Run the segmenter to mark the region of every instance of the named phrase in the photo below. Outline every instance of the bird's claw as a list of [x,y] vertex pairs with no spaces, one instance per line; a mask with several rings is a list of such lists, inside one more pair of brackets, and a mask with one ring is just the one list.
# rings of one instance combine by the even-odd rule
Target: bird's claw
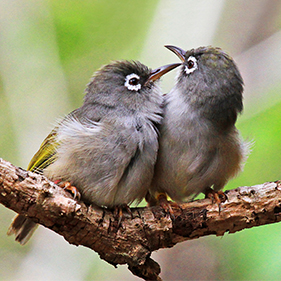
[[127,210],[125,211],[130,214],[130,215],[133,220],[133,215],[131,210],[129,206],[126,204],[124,204],[120,206],[116,206],[114,209],[114,216],[118,222],[117,224],[117,228],[118,230],[121,225],[123,217],[123,210]]
[[166,213],[170,216],[172,220],[175,220],[175,216],[172,207],[179,208],[181,209],[181,207],[175,202],[168,201],[167,195],[165,193],[161,193],[157,195],[157,199],[158,203],[162,208],[165,212]]
[[78,202],[81,198],[81,195],[77,188],[74,186],[72,186],[70,182],[62,182],[57,185],[59,186],[65,190],[70,192],[73,196],[74,200],[75,199],[77,198]]
[[219,210],[219,214],[221,211],[221,203],[223,203],[228,199],[226,193],[225,194],[222,190],[216,191],[209,187],[205,189],[204,195],[205,193],[205,198],[207,198],[211,199],[213,203],[217,203]]

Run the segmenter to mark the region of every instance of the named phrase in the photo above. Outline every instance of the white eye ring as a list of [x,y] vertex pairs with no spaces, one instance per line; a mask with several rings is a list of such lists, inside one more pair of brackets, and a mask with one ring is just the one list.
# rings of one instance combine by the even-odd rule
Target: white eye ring
[[127,75],[125,79],[125,84],[124,84],[129,90],[133,91],[137,91],[141,89],[141,85],[140,83],[136,84],[137,85],[132,84],[132,79],[138,79],[136,80],[140,81],[140,77],[137,74],[133,73],[128,75]]
[[195,71],[198,67],[197,63],[197,59],[195,57],[191,56],[187,59],[187,65],[185,66],[185,70],[186,74],[189,74]]

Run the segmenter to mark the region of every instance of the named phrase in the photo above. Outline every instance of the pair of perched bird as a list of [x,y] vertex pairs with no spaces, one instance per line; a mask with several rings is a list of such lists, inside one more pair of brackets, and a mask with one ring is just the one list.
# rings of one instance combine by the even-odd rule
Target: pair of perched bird
[[[222,189],[228,180],[239,172],[246,154],[246,146],[240,138],[235,125],[237,114],[242,111],[243,80],[232,58],[219,48],[203,47],[186,51],[174,46],[166,46],[180,58],[181,63],[167,65],[153,70],[138,62],[116,61],[105,66],[96,72],[87,87],[83,105],[66,116],[47,137],[29,164],[28,170],[41,172],[53,181],[73,186],[78,190],[83,201],[103,207],[112,208],[121,208],[135,201],[140,202],[145,196],[155,202],[162,195],[167,195],[178,203],[187,200],[190,196],[203,192],[218,191]],[[23,244],[27,241],[36,225],[32,220],[19,214],[14,220],[8,232],[16,235],[16,240]],[[179,65],[180,69],[175,86],[167,95],[162,95],[156,80]]]

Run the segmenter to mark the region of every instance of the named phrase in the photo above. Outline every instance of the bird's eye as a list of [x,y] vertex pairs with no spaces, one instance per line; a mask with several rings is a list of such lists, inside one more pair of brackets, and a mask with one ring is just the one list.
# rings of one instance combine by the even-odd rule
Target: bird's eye
[[194,61],[193,60],[189,60],[187,63],[187,67],[188,69],[192,69],[194,66]]
[[130,79],[129,82],[130,85],[134,85],[134,86],[138,85],[139,81],[140,80],[135,77],[134,77]]
[[140,77],[137,74],[133,73],[128,75],[127,75],[125,79],[125,84],[124,84],[129,90],[133,91],[137,91],[141,89]]
[[185,70],[186,74],[189,74],[193,72],[197,69],[198,65],[197,67],[197,59],[195,57],[191,56],[187,59],[185,67]]

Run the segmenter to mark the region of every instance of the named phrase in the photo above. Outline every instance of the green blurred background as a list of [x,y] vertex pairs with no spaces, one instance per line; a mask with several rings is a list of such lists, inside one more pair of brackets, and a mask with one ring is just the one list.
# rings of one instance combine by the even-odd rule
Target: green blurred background
[[[279,152],[281,148],[281,50],[281,1],[261,0],[177,0],[173,1],[163,0],[118,0],[87,0],[83,1],[63,0],[0,0],[0,156],[16,165],[25,167],[57,119],[82,104],[84,89],[94,71],[111,60],[122,59],[137,59],[153,68],[168,63],[177,62],[177,58],[162,46],[170,43],[186,49],[203,45],[218,45],[234,57],[245,81],[245,107],[243,115],[239,119],[238,126],[244,138],[254,142],[251,154],[241,175],[227,185],[227,189],[243,185],[251,185],[281,179]],[[281,242],[279,238],[281,223],[251,229],[222,237],[208,237],[179,244],[171,249],[160,250],[152,256],[161,264],[163,280],[281,280]],[[27,245],[22,247],[5,234],[14,213],[0,205],[0,280],[138,280],[123,265],[116,269],[98,258],[97,254],[83,247],[75,247],[68,244],[64,239],[41,226]],[[164,93],[173,87],[176,71],[172,71],[162,79]]]

